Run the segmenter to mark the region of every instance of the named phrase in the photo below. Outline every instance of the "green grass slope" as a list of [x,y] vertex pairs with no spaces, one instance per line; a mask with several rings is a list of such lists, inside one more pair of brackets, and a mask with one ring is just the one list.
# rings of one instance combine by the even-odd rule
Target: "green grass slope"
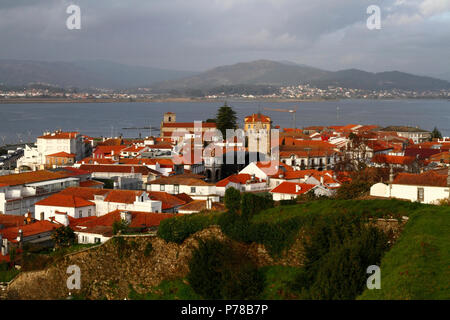
[[404,300],[417,299],[421,300],[430,299],[450,299],[450,207],[424,207],[411,214],[408,222],[400,238],[390,251],[386,253],[381,264],[381,290],[366,290],[358,299],[366,299]]

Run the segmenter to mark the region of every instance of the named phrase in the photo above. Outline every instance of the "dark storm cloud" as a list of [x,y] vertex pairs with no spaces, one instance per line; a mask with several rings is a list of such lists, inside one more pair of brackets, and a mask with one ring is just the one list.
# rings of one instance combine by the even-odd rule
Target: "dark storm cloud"
[[[41,1],[4,1],[0,2],[0,41],[8,45],[0,50],[0,58],[56,60],[107,59],[130,64],[145,65],[179,69],[202,70],[219,65],[258,59],[288,60],[330,69],[340,69],[354,67],[375,71],[390,69],[431,74],[449,70],[448,57],[450,50],[450,0],[317,0],[313,1],[291,0],[139,0],[119,1],[115,0]],[[74,3],[80,6],[82,11],[82,30],[70,31],[65,27],[67,5]],[[372,4],[379,5],[382,10],[382,30],[369,31],[366,26],[366,8]]]

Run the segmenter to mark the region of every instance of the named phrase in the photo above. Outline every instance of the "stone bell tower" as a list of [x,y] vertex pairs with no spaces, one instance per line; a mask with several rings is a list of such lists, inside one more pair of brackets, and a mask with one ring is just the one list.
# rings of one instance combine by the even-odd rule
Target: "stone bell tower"
[[165,114],[164,112],[163,122],[166,123],[175,123],[176,121],[176,114],[171,112],[166,112]]

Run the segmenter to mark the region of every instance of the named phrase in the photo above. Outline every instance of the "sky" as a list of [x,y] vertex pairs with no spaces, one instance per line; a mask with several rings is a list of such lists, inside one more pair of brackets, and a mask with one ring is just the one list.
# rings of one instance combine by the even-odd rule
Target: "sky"
[[[436,75],[450,72],[450,0],[242,0],[24,0],[0,0],[0,58],[54,61],[66,61],[100,59],[133,65],[147,66],[178,70],[202,71],[218,66],[262,59],[293,62],[331,70],[354,68],[375,72],[395,70],[419,74]],[[65,11],[70,4],[78,5],[81,10],[81,30],[70,30],[65,26],[69,15]],[[366,23],[369,16],[367,9],[372,4],[381,8],[381,29],[369,30]]]

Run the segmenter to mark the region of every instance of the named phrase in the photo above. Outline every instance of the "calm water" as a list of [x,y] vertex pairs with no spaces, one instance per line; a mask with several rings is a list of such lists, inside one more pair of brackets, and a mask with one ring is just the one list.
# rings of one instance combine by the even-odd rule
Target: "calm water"
[[[62,129],[67,130],[75,130],[91,136],[116,136],[121,133],[126,137],[138,137],[139,130],[122,130],[126,127],[150,127],[159,128],[163,113],[169,111],[176,112],[178,122],[200,120],[214,117],[217,110],[223,103],[166,103],[114,103],[62,104],[0,104],[0,144],[33,141],[46,130]],[[241,124],[244,116],[257,112],[260,107],[262,112],[272,117],[274,124],[283,127],[292,127],[292,114],[264,110],[264,108],[282,108],[286,109],[298,106],[296,121],[297,127],[316,125],[340,125],[352,123],[367,124],[373,124],[382,126],[395,125],[407,125],[418,126],[431,131],[436,125],[445,136],[450,136],[450,101],[444,100],[344,100],[325,102],[280,103],[258,102],[228,102],[236,110]],[[150,134],[149,130],[140,130],[143,137]],[[154,136],[160,131],[153,131]]]

